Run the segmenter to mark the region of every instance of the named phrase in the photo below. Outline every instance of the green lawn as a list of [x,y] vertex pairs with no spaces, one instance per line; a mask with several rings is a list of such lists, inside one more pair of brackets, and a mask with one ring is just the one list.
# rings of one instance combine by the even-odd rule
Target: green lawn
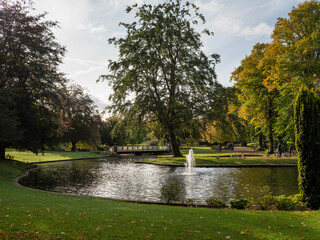
[[[252,157],[242,157],[243,152],[237,151],[224,151],[220,152],[214,151],[207,147],[192,147],[196,161],[196,165],[200,166],[201,165],[208,166],[212,165],[214,166],[225,165],[262,164],[274,165],[281,164],[297,164],[297,156],[290,157],[286,157],[278,158],[274,156],[266,157],[262,156]],[[67,152],[49,151],[45,151],[44,154],[40,153],[37,155],[29,151],[18,151],[14,149],[6,149],[6,153],[12,155],[15,160],[27,163],[42,162],[49,161],[66,160],[86,158],[102,157],[102,155],[98,153],[88,152]],[[185,161],[185,157],[179,158],[174,158],[171,156],[164,156],[161,158],[157,158],[140,161],[138,162],[145,162],[158,164],[179,165],[184,165]],[[180,149],[184,156],[188,154],[190,148],[188,147]],[[251,154],[256,154],[258,153],[252,152]],[[218,159],[217,156],[221,156]]]
[[[195,157],[196,165],[201,166],[199,165],[208,166],[233,165],[268,165],[291,164],[297,164],[298,160],[297,157],[283,157],[279,158],[275,157],[262,157],[264,156],[258,157],[231,157],[223,156],[218,158],[212,154],[211,156],[207,155],[199,154],[195,154],[194,157]],[[144,160],[139,162],[153,163],[157,164],[174,165],[183,165],[186,161],[185,157],[180,158],[166,157],[157,158]]]
[[[197,165],[209,166],[230,165],[263,165],[267,164],[268,165],[291,164],[297,164],[298,160],[297,156],[287,157],[283,157],[279,158],[275,156],[271,156],[267,157],[262,155],[260,156],[242,156],[242,152],[236,152],[208,153],[198,153],[195,151],[194,157]],[[178,158],[174,158],[171,156],[163,156],[156,158],[143,160],[138,162],[155,163],[155,164],[176,165],[181,165],[183,166],[186,161],[185,157]]]
[[21,187],[14,184],[13,179],[21,174],[28,165],[20,162],[10,161],[1,161],[0,166],[0,239],[320,239],[320,211],[307,211],[303,212],[295,211],[259,211],[224,209],[208,209],[127,203],[119,201],[87,197],[70,196],[39,191]]
[[180,150],[183,155],[187,155],[188,154],[190,149],[193,149],[193,152],[196,154],[211,154],[226,155],[230,155],[231,153],[235,153],[239,152],[237,150],[233,151],[229,150],[223,150],[219,152],[215,149],[214,150],[207,146],[196,147],[192,146],[184,146],[180,148]]
[[[223,150],[220,152],[213,150],[208,147],[181,147],[181,153],[185,156],[180,158],[173,158],[172,155],[163,156],[156,158],[143,160],[139,160],[139,163],[150,163],[168,165],[179,165],[183,166],[186,161],[185,157],[189,152],[191,148],[193,148],[196,165],[201,166],[209,166],[242,165],[285,165],[289,164],[296,165],[298,161],[297,156],[285,157],[278,158],[277,156],[271,156],[267,157],[264,152],[257,152],[253,151],[249,148],[245,148],[252,151],[245,151],[241,148],[237,148],[233,151],[227,150]],[[256,156],[245,156],[247,155],[258,155]]]
[[89,152],[70,152],[60,151],[62,152],[56,151],[45,151],[43,155],[42,153],[37,154],[37,155],[29,151],[18,151],[14,149],[6,149],[6,154],[9,154],[14,157],[15,160],[28,163],[39,162],[49,161],[64,160],[76,159],[83,158],[88,158],[101,157],[101,154],[97,153]]

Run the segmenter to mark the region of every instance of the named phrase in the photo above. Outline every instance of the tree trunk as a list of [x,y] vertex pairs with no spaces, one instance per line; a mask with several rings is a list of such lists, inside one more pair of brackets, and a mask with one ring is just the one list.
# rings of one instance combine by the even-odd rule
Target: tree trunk
[[273,133],[272,124],[270,124],[269,127],[269,142],[270,140],[269,152],[270,154],[274,153],[274,144]]
[[183,156],[180,151],[178,142],[176,138],[176,136],[173,129],[171,128],[169,129],[170,133],[170,142],[174,157],[183,157]]
[[76,144],[77,142],[72,141],[71,144],[72,142],[72,146],[71,151],[76,151]]
[[269,149],[269,153],[272,154],[274,153],[274,147],[273,130],[273,116],[274,118],[273,109],[273,103],[271,99],[269,103],[268,117],[269,119],[268,118],[269,138],[270,144]]
[[262,149],[263,147],[263,134],[261,133],[259,133],[259,140],[258,149]]
[[0,145],[0,160],[5,160],[5,146],[4,145]]

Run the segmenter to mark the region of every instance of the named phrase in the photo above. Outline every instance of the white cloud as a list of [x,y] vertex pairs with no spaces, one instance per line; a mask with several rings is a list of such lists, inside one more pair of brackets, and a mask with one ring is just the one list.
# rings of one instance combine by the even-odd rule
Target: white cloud
[[100,65],[105,65],[108,63],[104,62],[100,62],[92,60],[85,59],[73,58],[68,57],[66,58],[65,59],[65,60],[71,62],[81,65],[85,66]]
[[90,93],[90,98],[94,101],[98,108],[101,112],[106,111],[105,107],[106,108],[108,104],[108,96],[107,94],[103,95],[99,95],[99,96],[91,94]]
[[95,26],[93,24],[89,23],[90,24],[81,24],[76,27],[78,30],[82,30],[87,31],[91,33],[103,33],[107,31],[107,30],[103,25]]
[[195,3],[195,5],[199,7],[201,12],[203,11],[204,12],[212,14],[214,13],[218,13],[223,9],[226,7],[220,2],[222,1],[218,0],[212,0],[206,3],[204,3],[200,0],[196,0]]
[[85,23],[87,22],[92,11],[94,11],[93,7],[90,0],[53,0],[55,1],[49,0],[36,0],[35,3],[35,7],[38,12],[42,12],[47,11],[49,19],[59,21],[64,28],[73,28],[74,24]]
[[266,35],[270,36],[273,30],[273,27],[269,25],[268,24],[263,22],[254,27],[245,27],[243,30],[243,34],[246,36],[259,36]]
[[246,37],[255,36],[268,36],[272,33],[273,27],[263,22],[255,26],[247,26],[239,19],[230,17],[222,16],[220,16],[215,19],[217,20],[210,21],[214,28],[214,31],[217,30],[233,35],[240,36],[248,36]]
[[67,76],[68,78],[73,79],[77,78],[79,76],[94,72],[99,71],[97,70],[101,70],[105,68],[106,68],[107,64],[106,62],[101,63],[97,63],[89,64],[89,62],[87,61],[83,62],[82,63],[81,60],[77,61],[75,62],[79,64],[85,65],[88,67],[86,68],[82,68],[82,69],[72,73],[69,73]]
[[132,5],[136,3],[138,4],[142,4],[145,2],[142,0],[102,0],[103,4],[108,5],[109,8],[107,9],[111,10],[116,11],[125,9],[126,6],[128,6]]

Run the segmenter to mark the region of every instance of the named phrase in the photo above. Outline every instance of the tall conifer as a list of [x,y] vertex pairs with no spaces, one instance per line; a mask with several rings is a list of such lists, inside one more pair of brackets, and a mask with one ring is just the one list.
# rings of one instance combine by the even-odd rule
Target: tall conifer
[[311,90],[307,87],[303,86],[300,89],[296,98],[295,105],[295,115],[294,117],[295,127],[296,145],[298,152],[299,159],[298,163],[299,179],[298,177],[299,185],[299,189],[302,194],[304,199],[312,209],[320,209],[320,134],[320,96],[313,90]]

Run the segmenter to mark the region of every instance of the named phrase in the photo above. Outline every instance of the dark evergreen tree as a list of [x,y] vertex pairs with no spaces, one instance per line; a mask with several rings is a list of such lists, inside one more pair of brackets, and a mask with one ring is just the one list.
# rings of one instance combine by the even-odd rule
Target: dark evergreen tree
[[298,177],[300,191],[302,194],[304,199],[312,209],[320,209],[320,134],[320,99],[319,95],[315,90],[311,90],[307,87],[303,85],[300,89],[296,98],[295,105],[295,113],[294,117],[295,127],[296,147],[298,151],[298,155],[299,159],[298,163],[299,179]]

